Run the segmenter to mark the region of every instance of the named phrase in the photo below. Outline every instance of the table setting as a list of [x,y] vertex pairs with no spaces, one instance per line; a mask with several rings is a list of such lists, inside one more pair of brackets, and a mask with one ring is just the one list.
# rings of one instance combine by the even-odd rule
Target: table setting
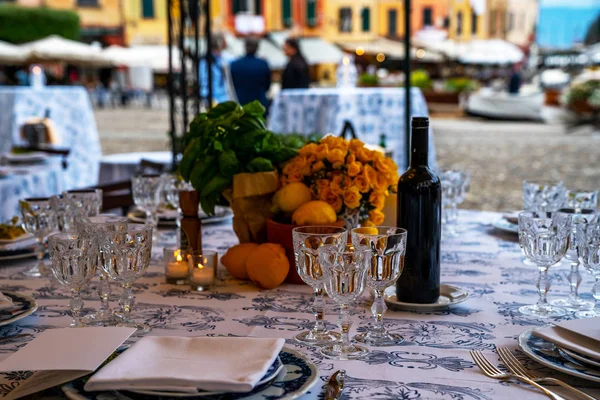
[[[146,212],[145,219],[133,223],[128,217],[101,213],[99,192],[64,193],[58,198],[26,201],[22,217],[26,232],[46,240],[50,259],[11,261],[0,268],[0,321],[0,392],[7,400],[35,393],[38,398],[100,399],[179,398],[234,399],[496,399],[512,397],[565,399],[600,398],[599,284],[600,219],[595,211],[571,208],[563,200],[555,211],[529,210],[518,213],[518,237],[498,232],[493,225],[503,214],[457,209],[469,190],[468,173],[455,170],[440,171],[438,177],[427,165],[427,119],[413,120],[414,162],[402,176],[391,159],[357,141],[327,136],[291,149],[282,138],[264,135],[263,145],[272,150],[243,148],[244,137],[230,142],[225,132],[218,138],[225,148],[201,147],[190,137],[178,176],[133,176],[134,202]],[[421,167],[431,179],[428,191],[432,213],[406,213],[404,207],[419,199],[419,192],[407,189],[414,171]],[[177,208],[176,226],[161,226],[155,216],[164,197]],[[2,326],[5,305],[10,312],[24,306],[14,295],[32,297],[29,314]],[[234,219],[204,225],[199,210],[212,214],[217,206],[230,206]],[[228,117],[224,109],[254,118],[262,113],[258,107],[217,106],[208,118]],[[563,279],[575,263],[592,274],[578,277],[576,297],[585,304],[573,304],[573,278]],[[384,225],[386,204],[397,193],[397,224]],[[217,151],[218,168],[211,171],[202,161],[214,156]],[[407,218],[427,218],[416,224],[426,236],[405,223]],[[438,268],[418,269],[417,258]],[[430,250],[419,252],[424,238]]]

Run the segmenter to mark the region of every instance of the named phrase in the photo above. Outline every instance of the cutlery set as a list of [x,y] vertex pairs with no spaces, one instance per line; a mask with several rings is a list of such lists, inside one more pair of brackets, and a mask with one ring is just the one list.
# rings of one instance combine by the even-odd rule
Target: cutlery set
[[527,370],[507,348],[498,348],[497,353],[502,361],[510,372],[504,372],[499,369],[486,358],[481,351],[470,351],[471,357],[484,374],[492,379],[505,380],[517,380],[521,382],[527,383],[543,392],[548,397],[555,400],[563,400],[563,397],[542,386],[542,384],[554,385],[558,385],[581,398],[588,400],[599,400],[587,394],[558,379],[547,377],[539,377],[535,374]]

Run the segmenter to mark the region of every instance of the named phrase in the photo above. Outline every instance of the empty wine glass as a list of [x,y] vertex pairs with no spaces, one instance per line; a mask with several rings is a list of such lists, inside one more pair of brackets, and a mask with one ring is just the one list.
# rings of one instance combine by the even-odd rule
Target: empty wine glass
[[367,271],[367,285],[375,291],[375,297],[371,309],[375,321],[374,326],[364,333],[355,336],[354,340],[373,346],[394,346],[402,343],[403,339],[400,335],[388,332],[384,325],[384,315],[387,308],[383,297],[385,289],[395,283],[403,272],[406,247],[407,230],[401,228],[389,227],[364,227],[352,230],[352,243],[356,246],[365,246],[371,251],[371,262]]
[[598,207],[598,203],[599,191],[578,191],[566,190],[566,196],[565,207],[572,208],[576,210],[589,209],[595,209]]
[[110,300],[111,290],[109,278],[105,270],[103,269],[105,253],[103,246],[106,235],[112,233],[123,232],[127,230],[127,218],[119,216],[106,214],[80,219],[75,223],[77,233],[83,237],[92,239],[96,241],[98,249],[98,255],[96,261],[97,268],[100,283],[95,287],[100,300],[100,307],[98,311],[85,317],[84,322],[89,325],[91,324],[95,325],[110,326],[116,324],[110,305]]
[[35,251],[38,260],[37,265],[23,273],[27,276],[37,277],[49,275],[50,271],[46,267],[43,261],[45,252],[44,247],[44,241],[47,236],[56,230],[57,223],[56,218],[56,214],[50,205],[49,198],[30,198],[19,201],[20,206],[21,218],[24,230],[35,236],[37,244]]
[[565,254],[568,248],[571,229],[571,217],[567,214],[544,212],[521,212],[519,216],[519,240],[527,258],[539,268],[539,276],[537,282],[539,297],[538,304],[520,307],[519,310],[522,314],[540,317],[559,317],[565,315],[566,311],[562,308],[549,305],[547,299],[547,294],[550,288],[550,281],[548,275],[549,267],[559,262]]
[[176,222],[177,229],[176,233],[177,237],[177,245],[181,245],[181,225],[182,213],[179,201],[179,192],[183,189],[189,189],[191,185],[183,180],[176,174],[163,174],[163,189],[167,203],[177,211]]
[[71,233],[58,233],[48,237],[49,247],[49,253],[52,264],[52,271],[59,283],[67,287],[71,290],[72,298],[70,302],[70,309],[73,320],[70,327],[80,327],[84,326],[81,315],[84,303],[81,298],[80,292],[89,282],[94,277],[97,261],[97,256],[98,248],[95,240]]
[[315,317],[315,325],[311,330],[302,332],[295,337],[299,342],[313,345],[330,343],[338,340],[339,334],[328,331],[324,323],[325,303],[323,296],[324,285],[323,280],[323,274],[318,255],[319,248],[325,245],[329,245],[346,246],[348,233],[346,229],[340,227],[328,226],[306,226],[293,229],[293,236],[294,252],[297,272],[303,281],[313,288],[314,292],[314,297],[312,307],[312,311]]
[[369,352],[367,348],[351,343],[349,334],[352,324],[349,313],[349,308],[364,290],[366,273],[371,260],[371,253],[369,248],[365,246],[355,246],[348,244],[344,246],[336,245],[327,245],[319,248],[319,256],[324,278],[324,286],[327,293],[339,307],[339,315],[338,324],[341,334],[341,340],[322,348],[321,353],[326,357],[338,360],[346,360],[362,358]]
[[470,185],[470,174],[460,170],[446,170],[439,173],[443,194],[442,198],[443,216],[443,234],[447,237],[454,237],[458,234],[458,229],[456,225],[458,218],[458,205],[464,201]]
[[570,262],[570,272],[567,277],[570,288],[570,293],[567,299],[557,299],[551,302],[552,305],[574,310],[590,309],[594,304],[579,297],[578,290],[582,280],[579,270],[580,263],[577,250],[577,231],[586,225],[591,223],[595,223],[597,219],[597,215],[595,211],[591,209],[562,208],[557,212],[571,217],[571,230],[569,240],[569,246],[564,258]]
[[102,207],[102,189],[82,189],[80,190],[72,190],[63,192],[63,195],[70,201],[73,212],[76,217],[88,217],[100,214]]
[[132,284],[144,274],[150,262],[152,243],[152,226],[147,224],[128,224],[126,231],[112,232],[106,232],[103,242],[103,268],[110,277],[122,285],[123,292],[119,301],[121,311],[117,314],[121,321],[116,326],[133,327],[144,333],[149,332],[152,328],[144,323],[137,323],[131,319],[131,311],[135,302],[135,296],[132,290]]
[[55,195],[50,198],[50,204],[56,215],[57,223],[58,230],[62,232],[67,232],[72,230],[74,226],[74,222],[75,218],[71,204],[71,202],[63,195]]
[[585,318],[600,317],[600,218],[592,223],[578,225],[577,236],[577,247],[580,260],[585,269],[594,277],[595,281],[592,291],[594,299],[594,306],[591,310],[581,311],[575,314],[576,317]]
[[556,211],[563,206],[566,190],[562,181],[529,181],[525,180],[523,183],[523,195],[524,211],[539,212],[552,212]]
[[[132,190],[134,203],[142,210],[146,213],[146,224],[150,225],[154,228],[156,228],[158,224],[157,211],[161,202],[161,198],[163,181],[160,175],[140,175],[132,177]],[[157,229],[154,229],[154,233],[157,234]]]

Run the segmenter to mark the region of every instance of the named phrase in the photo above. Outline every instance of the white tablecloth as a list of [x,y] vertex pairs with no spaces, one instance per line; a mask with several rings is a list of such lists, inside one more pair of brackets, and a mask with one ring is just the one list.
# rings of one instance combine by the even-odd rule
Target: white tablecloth
[[[270,109],[269,130],[280,133],[324,134],[331,133],[339,136],[346,120],[351,122],[359,139],[370,144],[378,144],[381,133],[386,135],[388,149],[393,151],[393,156],[401,170],[406,169],[406,143],[404,125],[404,115],[405,93],[403,88],[320,88],[318,89],[294,89],[281,91],[275,99]],[[411,116],[428,116],[428,107],[419,88],[411,88]],[[432,133],[430,129],[430,166],[435,167],[435,148]]]
[[28,166],[8,167],[4,166],[0,167],[3,172],[9,172],[8,176],[0,178],[0,223],[10,220],[14,216],[19,216],[19,200],[30,197],[47,197],[61,192],[67,189],[64,170],[62,166],[60,157],[53,157],[47,163],[33,166]]
[[168,169],[172,163],[172,153],[167,151],[161,152],[135,152],[114,154],[103,156],[101,160],[99,183],[106,184],[128,180],[133,176],[140,166],[142,159],[163,165]]
[[99,165],[101,154],[101,148],[95,120],[88,93],[83,87],[73,86],[48,86],[38,90],[28,87],[6,87],[0,87],[0,152],[8,152],[13,144],[23,144],[19,131],[22,124],[32,117],[43,117],[46,111],[50,109],[50,117],[54,124],[60,140],[57,146],[70,149],[70,154],[68,158],[68,168],[65,172],[65,184],[67,188],[79,188],[96,185],[98,181]]
[[[153,326],[152,334],[193,336],[200,335],[274,337],[286,338],[287,345],[307,355],[318,365],[320,379],[306,398],[315,399],[323,393],[323,384],[333,372],[342,368],[348,370],[343,399],[442,399],[446,400],[543,399],[543,395],[522,384],[500,382],[484,376],[469,357],[469,350],[479,350],[496,363],[495,350],[497,346],[506,346],[514,351],[517,347],[517,337],[522,331],[553,321],[526,317],[517,312],[519,306],[537,301],[535,285],[538,268],[522,265],[522,254],[514,234],[499,234],[489,224],[501,216],[497,213],[461,212],[459,218],[465,231],[457,239],[442,243],[442,282],[462,287],[471,294],[467,301],[448,310],[426,313],[387,311],[384,323],[389,330],[403,335],[406,341],[399,347],[373,348],[363,361],[333,361],[323,358],[316,349],[296,343],[292,338],[313,323],[310,311],[311,289],[302,285],[284,285],[272,290],[259,290],[251,283],[229,279],[208,292],[190,292],[181,287],[165,284],[161,249],[155,246],[152,265],[144,276],[133,286],[137,297],[132,316]],[[71,320],[68,314],[69,292],[54,281],[28,278],[20,274],[27,263],[0,268],[0,290],[10,290],[33,295],[41,306],[35,314],[11,325],[0,328],[0,352],[6,357],[28,341],[33,336],[7,338],[19,334],[35,335],[46,329],[67,326]],[[218,250],[222,254],[237,241],[229,224],[204,227],[203,241],[205,248]],[[565,380],[599,397],[600,386],[549,370],[518,352],[518,357],[533,371]],[[363,331],[373,324],[370,308],[371,300],[365,297],[354,311],[352,333]],[[568,287],[563,278],[569,267],[552,267],[550,299],[568,295]],[[32,374],[23,373],[0,374],[0,394],[8,393]],[[592,277],[584,272],[581,292],[589,299]],[[84,296],[86,307],[99,307],[95,295],[89,292]],[[326,317],[328,327],[336,329],[337,316],[331,310]],[[116,399],[114,394],[108,393],[97,399]],[[115,288],[115,299],[121,290]]]

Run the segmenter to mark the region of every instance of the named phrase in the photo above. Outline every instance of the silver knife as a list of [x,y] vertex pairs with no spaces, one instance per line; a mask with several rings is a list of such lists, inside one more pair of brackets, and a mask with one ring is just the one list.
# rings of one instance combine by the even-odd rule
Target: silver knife
[[342,369],[334,373],[330,378],[326,386],[325,396],[325,400],[338,400],[341,396],[344,386],[344,382],[346,371]]

